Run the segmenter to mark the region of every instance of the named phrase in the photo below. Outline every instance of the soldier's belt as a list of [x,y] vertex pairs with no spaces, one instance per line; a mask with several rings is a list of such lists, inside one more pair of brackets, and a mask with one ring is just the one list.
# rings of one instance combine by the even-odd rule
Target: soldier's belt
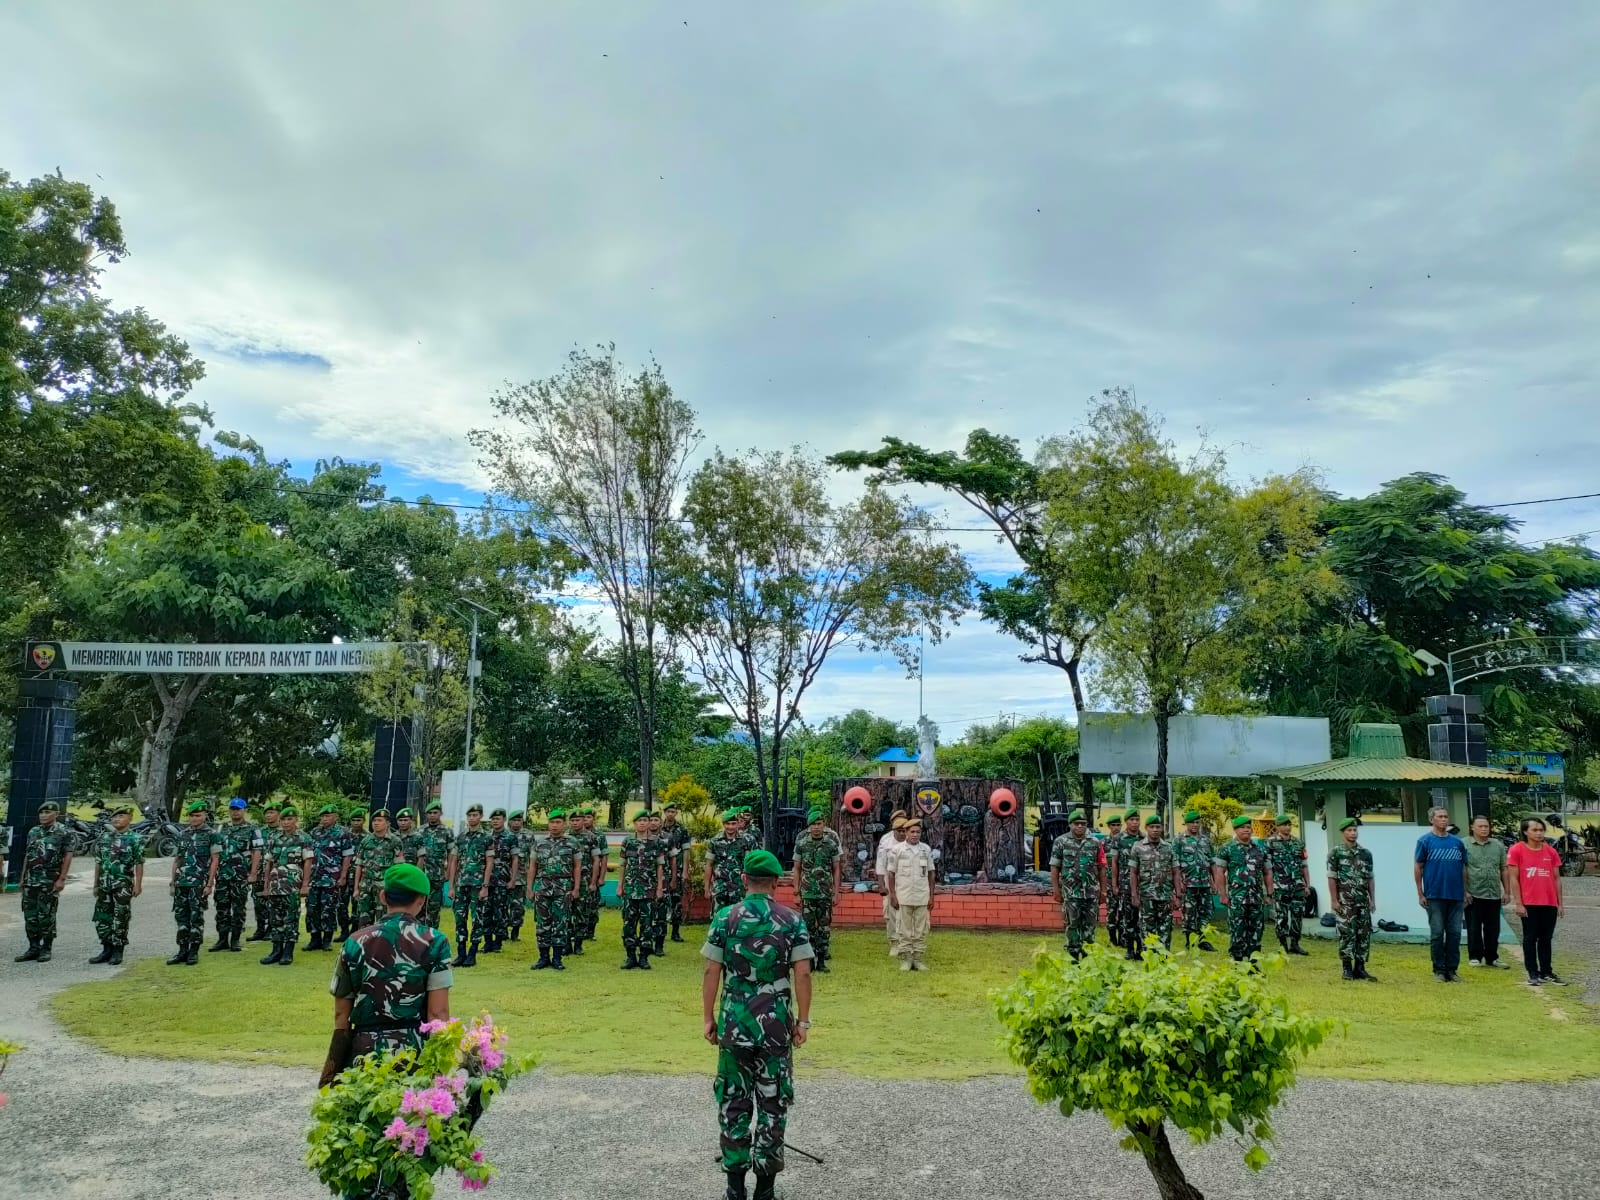
[[418,1032],[422,1023],[420,1019],[402,1022],[370,1023],[353,1024],[352,1028],[355,1033],[414,1032]]

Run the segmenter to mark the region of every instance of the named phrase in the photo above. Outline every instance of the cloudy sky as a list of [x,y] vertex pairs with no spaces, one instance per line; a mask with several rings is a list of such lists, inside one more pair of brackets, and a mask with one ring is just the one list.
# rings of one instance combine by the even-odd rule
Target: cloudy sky
[[[1600,491],[1600,75],[1600,7],[1472,3],[1188,4],[1182,21],[1144,21],[1098,4],[886,3],[129,4],[76,2],[1,7],[0,167],[24,178],[57,168],[117,201],[134,254],[105,281],[117,302],[144,304],[192,342],[210,368],[198,393],[223,427],[245,430],[298,464],[331,455],[382,461],[397,492],[472,501],[483,482],[463,433],[484,421],[498,384],[553,373],[570,346],[614,340],[626,360],[654,357],[701,415],[710,448],[807,444],[825,453],[896,435],[948,447],[980,424],[1024,439],[1071,429],[1098,388],[1130,383],[1183,442],[1202,430],[1227,445],[1240,478],[1311,464],[1348,494],[1417,468],[1444,473],[1485,503]],[[1059,674],[1016,664],[1011,644],[970,620],[928,659],[927,709],[948,731],[1001,711],[1066,711]],[[899,718],[915,716],[917,692],[893,663],[850,655],[823,677],[806,712],[814,720],[859,702]],[[1600,502],[1520,508],[1529,541],[1600,529]],[[1003,567],[985,534],[956,534],[986,569]]]

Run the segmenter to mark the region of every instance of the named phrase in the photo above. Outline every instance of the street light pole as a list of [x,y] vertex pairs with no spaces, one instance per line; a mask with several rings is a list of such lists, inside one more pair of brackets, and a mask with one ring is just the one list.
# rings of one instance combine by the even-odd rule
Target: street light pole
[[479,618],[474,606],[470,642],[469,657],[467,666],[468,692],[465,726],[465,735],[463,771],[470,771],[470,765],[475,707],[475,682],[479,673],[478,648]]

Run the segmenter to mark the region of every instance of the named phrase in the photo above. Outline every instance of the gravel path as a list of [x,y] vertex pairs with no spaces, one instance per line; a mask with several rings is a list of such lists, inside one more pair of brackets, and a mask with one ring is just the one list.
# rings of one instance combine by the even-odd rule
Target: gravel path
[[[299,1164],[313,1082],[306,1073],[276,1068],[241,1069],[108,1056],[60,1033],[43,1010],[50,992],[105,972],[84,962],[93,951],[86,891],[76,882],[64,900],[56,960],[44,967],[12,964],[21,926],[15,894],[0,900],[0,1031],[27,1044],[3,1079],[12,1102],[0,1115],[0,1135],[13,1150],[0,1161],[0,1198],[311,1200],[325,1196]],[[1212,1197],[1395,1197],[1592,1197],[1599,1191],[1585,1137],[1600,1106],[1600,1083],[1465,1088],[1309,1080],[1279,1112],[1278,1163],[1251,1177],[1231,1143],[1178,1150],[1193,1182]],[[790,1122],[793,1142],[828,1159],[824,1167],[793,1159],[779,1194],[798,1197],[940,1200],[988,1195],[1020,1200],[1077,1197],[1154,1200],[1154,1186],[1138,1159],[1119,1150],[1103,1119],[1080,1116],[1069,1122],[1029,1101],[1018,1079],[981,1080],[958,1085],[805,1078]],[[707,1078],[540,1074],[518,1082],[496,1105],[481,1127],[503,1173],[491,1193],[511,1197],[673,1200],[721,1195],[712,1158],[716,1132]],[[146,932],[163,919],[154,869],[143,919]],[[1570,921],[1573,933],[1600,933],[1600,903]],[[140,953],[167,954],[147,932]],[[457,1192],[447,1179],[439,1195]]]

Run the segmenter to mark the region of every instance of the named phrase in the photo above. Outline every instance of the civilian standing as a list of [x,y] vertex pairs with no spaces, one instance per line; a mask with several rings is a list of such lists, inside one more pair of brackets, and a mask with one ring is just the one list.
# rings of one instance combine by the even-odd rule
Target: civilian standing
[[913,818],[903,825],[905,840],[892,849],[889,856],[887,881],[889,902],[895,916],[896,947],[903,971],[922,971],[927,969],[924,961],[932,911],[935,864],[930,847],[921,842],[921,821]]
[[1490,837],[1490,822],[1488,816],[1478,816],[1471,822],[1471,838],[1465,844],[1467,859],[1467,883],[1465,917],[1469,965],[1503,969],[1508,969],[1497,959],[1507,860],[1506,848],[1500,840]]
[[1522,819],[1520,826],[1522,840],[1511,847],[1507,854],[1507,875],[1514,911],[1522,920],[1525,964],[1531,986],[1565,984],[1554,972],[1551,958],[1553,934],[1558,918],[1564,915],[1564,901],[1561,885],[1559,853],[1545,840],[1546,824],[1536,816]]
[[1449,816],[1447,808],[1435,807],[1429,811],[1431,830],[1419,839],[1415,847],[1414,872],[1419,904],[1428,912],[1430,931],[1430,948],[1435,979],[1439,982],[1459,982],[1460,944],[1466,893],[1466,850],[1460,838],[1448,832]]

